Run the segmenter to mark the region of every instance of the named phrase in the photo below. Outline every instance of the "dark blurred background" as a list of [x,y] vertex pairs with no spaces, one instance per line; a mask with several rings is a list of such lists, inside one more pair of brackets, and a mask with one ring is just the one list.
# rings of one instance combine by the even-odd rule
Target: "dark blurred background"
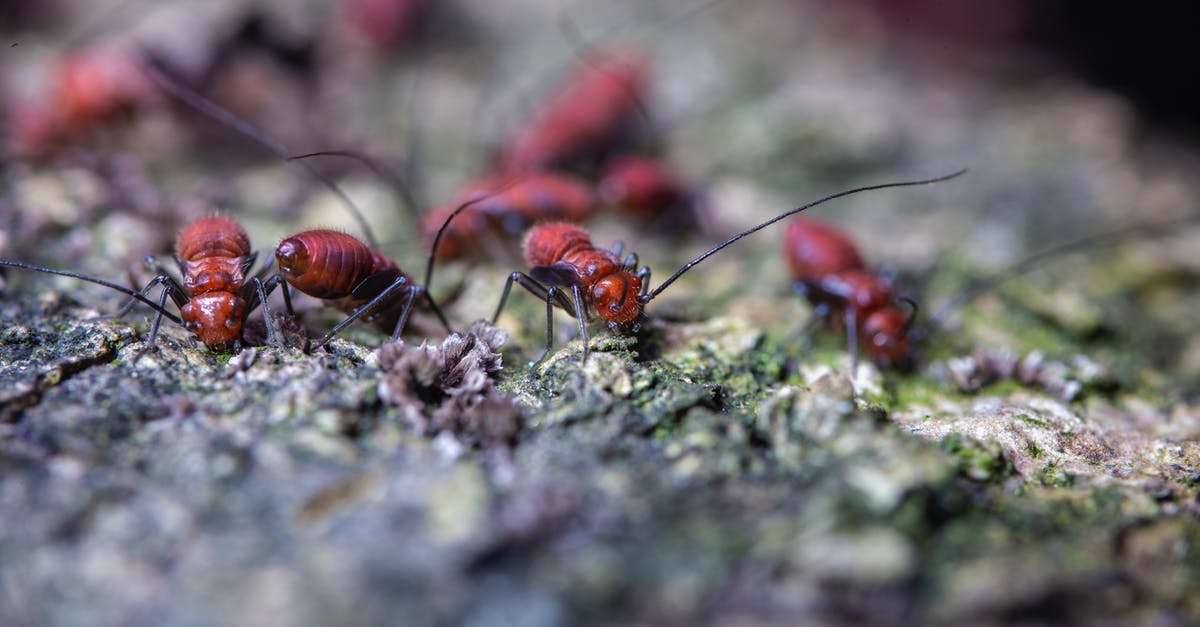
[[1200,94],[1196,86],[1197,28],[1200,24],[1195,3],[1163,2],[1136,5],[1115,0],[1038,2],[1030,0],[857,0],[853,2],[876,16],[891,29],[927,52],[942,52],[966,62],[989,64],[1001,59],[1026,59],[1042,70],[1070,70],[1098,86],[1118,91],[1128,96],[1148,120],[1195,135],[1200,128]]

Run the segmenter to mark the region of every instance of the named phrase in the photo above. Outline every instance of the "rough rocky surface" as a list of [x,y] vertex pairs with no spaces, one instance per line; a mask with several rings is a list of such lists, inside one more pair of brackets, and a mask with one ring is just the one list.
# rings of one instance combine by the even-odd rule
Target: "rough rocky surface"
[[[446,298],[460,334],[390,341],[358,328],[314,355],[301,352],[305,330],[288,327],[288,348],[252,346],[234,354],[213,354],[167,323],[153,352],[144,352],[149,316],[144,309],[113,322],[120,296],[64,279],[7,271],[0,312],[0,625],[404,625],[1195,624],[1200,618],[1200,338],[1194,313],[1200,302],[1200,228],[1182,222],[1169,234],[1135,234],[1049,262],[960,307],[925,342],[918,368],[907,374],[861,364],[852,377],[842,337],[826,328],[798,334],[810,309],[792,295],[777,246],[782,230],[760,234],[698,268],[647,307],[651,319],[635,337],[615,337],[596,326],[587,362],[565,316],[557,318],[556,349],[541,361],[544,306],[520,293],[495,327],[466,322],[490,314],[511,265],[440,266],[433,293]],[[590,38],[617,24],[618,42],[653,50],[655,105],[675,161],[707,188],[712,233],[631,236],[616,218],[595,224],[601,243],[623,234],[660,278],[722,236],[828,190],[972,166],[971,175],[936,188],[879,193],[820,210],[853,231],[871,260],[893,265],[923,305],[923,320],[964,285],[1036,251],[1096,231],[1196,214],[1195,147],[1148,131],[1122,99],[1052,73],[981,66],[902,43],[860,12],[762,2],[752,11],[718,4],[678,25],[663,25],[623,5],[571,5],[569,13]],[[263,256],[289,227],[354,224],[342,209],[278,162],[212,160],[215,147],[132,128],[51,163],[4,162],[0,257],[85,270],[121,282],[146,253],[169,259],[173,230],[215,206],[245,223]],[[466,1],[447,17],[449,43],[427,59],[417,120],[426,131],[429,194],[446,194],[480,161],[521,91],[535,92],[571,54],[544,5],[518,2],[509,16]],[[302,146],[359,145],[383,154],[413,120],[387,106],[412,81],[412,64],[398,63],[362,89],[363,66],[342,67],[316,101],[326,139]],[[413,268],[412,233],[378,181],[356,171],[342,173],[390,250]],[[146,17],[162,31],[121,33],[155,42],[197,9],[186,6]],[[325,332],[334,316],[301,301],[309,336]],[[154,151],[190,142],[203,149],[158,160]],[[55,46],[21,43],[31,65]],[[280,123],[272,131],[304,135],[305,125]],[[474,102],[499,103],[473,119]],[[263,336],[255,315],[248,337]]]

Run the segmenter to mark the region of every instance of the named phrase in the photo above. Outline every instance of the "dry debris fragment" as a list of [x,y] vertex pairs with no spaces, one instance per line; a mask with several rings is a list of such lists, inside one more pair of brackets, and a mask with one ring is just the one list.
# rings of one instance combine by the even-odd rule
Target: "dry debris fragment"
[[979,348],[971,355],[932,364],[928,374],[964,393],[974,393],[989,385],[1003,381],[1015,381],[1023,385],[1038,387],[1067,402],[1076,400],[1086,388],[1112,389],[1116,384],[1114,376],[1108,369],[1083,355],[1075,355],[1067,362],[1047,359],[1041,351],[1034,350],[1022,357],[1012,350],[1001,349],[997,350]]
[[378,394],[384,402],[401,408],[404,421],[415,431],[427,437],[451,435],[465,445],[486,448],[496,445],[510,445],[524,425],[524,415],[512,397],[494,387],[501,368],[501,356],[497,351],[508,338],[505,332],[484,322],[477,322],[464,334],[450,334],[439,346],[423,342],[420,346],[410,347],[401,340],[385,343],[379,350],[379,363],[382,371]]

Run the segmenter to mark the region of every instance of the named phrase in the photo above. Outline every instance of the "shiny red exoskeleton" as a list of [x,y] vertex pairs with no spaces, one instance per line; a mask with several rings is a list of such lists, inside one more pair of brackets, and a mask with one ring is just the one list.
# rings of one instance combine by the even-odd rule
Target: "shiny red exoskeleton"
[[246,296],[240,293],[246,282],[246,273],[255,260],[247,234],[241,226],[232,219],[214,215],[197,220],[184,229],[177,238],[176,257],[180,266],[183,287],[191,299],[180,305],[180,316],[185,327],[194,332],[200,341],[209,346],[223,346],[240,338],[248,306]]
[[568,223],[548,223],[531,228],[524,241],[524,254],[530,273],[515,272],[510,275],[493,318],[493,325],[499,317],[514,282],[534,293],[547,303],[547,352],[551,349],[552,325],[549,308],[557,304],[577,319],[586,357],[588,350],[586,323],[593,312],[615,332],[626,333],[636,331],[643,316],[643,307],[650,297],[647,293],[650,270],[646,268],[637,269],[637,256],[631,253],[622,261],[620,247],[610,251],[596,248],[584,228]]
[[518,173],[551,168],[586,169],[600,163],[616,149],[630,142],[634,137],[647,80],[647,66],[643,60],[631,54],[610,52],[591,56],[544,107],[535,121],[512,138],[505,147],[500,162],[500,170],[506,173]]
[[910,359],[909,331],[915,311],[907,314],[898,307],[891,282],[867,269],[857,248],[847,235],[834,227],[810,220],[798,219],[789,224],[785,234],[784,253],[795,282],[795,288],[814,305],[816,317],[841,316],[845,323],[852,354],[857,358],[857,345],[860,340],[876,362],[886,366],[904,366]]
[[[276,283],[272,280],[265,283],[257,276],[246,278],[256,259],[245,231],[238,223],[227,217],[213,215],[196,220],[182,231],[176,240],[175,254],[182,282],[177,281],[150,256],[146,261],[159,273],[139,292],[95,277],[10,261],[0,261],[0,265],[25,269],[74,278],[105,286],[129,295],[132,299],[116,316],[121,316],[137,303],[149,305],[156,313],[147,344],[147,350],[154,348],[159,326],[164,317],[185,327],[211,350],[222,351],[235,350],[241,343],[245,319],[258,305],[263,304],[269,342],[277,345],[277,338],[264,303],[267,294]],[[162,291],[156,303],[146,296],[155,285],[162,285]],[[169,297],[179,309],[179,317],[164,309]]]
[[537,172],[514,179],[489,177],[468,184],[455,197],[453,205],[434,210],[424,217],[422,229],[426,242],[431,244],[441,226],[458,207],[470,203],[444,231],[437,252],[437,259],[463,258],[482,251],[490,244],[514,239],[533,224],[549,221],[583,221],[593,216],[596,200],[591,188],[585,181],[565,173]]
[[386,332],[391,332],[393,338],[399,337],[418,298],[423,296],[424,302],[438,317],[448,333],[450,329],[442,313],[423,286],[417,284],[401,271],[395,262],[348,234],[332,230],[319,229],[301,232],[284,239],[276,249],[275,256],[282,280],[301,292],[327,301],[351,314],[316,344],[316,348],[323,346],[345,327],[361,317]]
[[619,259],[619,252],[594,248],[587,232],[575,225],[566,223],[550,223],[533,228],[526,237],[524,244],[526,262],[534,274],[538,273],[537,268],[550,268],[555,277],[569,276],[572,285],[578,285],[581,289],[583,304],[597,312],[598,316],[616,330],[633,328],[642,314],[642,303],[639,296],[644,292],[646,274],[634,274],[633,269],[636,264]]

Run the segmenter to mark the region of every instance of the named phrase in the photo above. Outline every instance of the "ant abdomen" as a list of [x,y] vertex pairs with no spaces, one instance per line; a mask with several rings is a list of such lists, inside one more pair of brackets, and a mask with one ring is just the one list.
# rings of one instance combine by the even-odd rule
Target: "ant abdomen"
[[784,255],[794,279],[798,281],[814,281],[829,275],[853,269],[864,269],[865,265],[854,243],[844,233],[832,227],[812,220],[796,219],[789,224],[784,237]]
[[578,256],[594,249],[588,233],[581,227],[568,223],[549,223],[535,227],[527,233],[523,245],[526,263],[531,267],[552,265]]
[[314,297],[324,299],[335,299],[347,296],[365,279],[377,271],[389,268],[395,268],[395,264],[352,236],[338,231],[322,229],[301,232],[283,240],[276,249],[276,261],[285,280],[299,291]]

